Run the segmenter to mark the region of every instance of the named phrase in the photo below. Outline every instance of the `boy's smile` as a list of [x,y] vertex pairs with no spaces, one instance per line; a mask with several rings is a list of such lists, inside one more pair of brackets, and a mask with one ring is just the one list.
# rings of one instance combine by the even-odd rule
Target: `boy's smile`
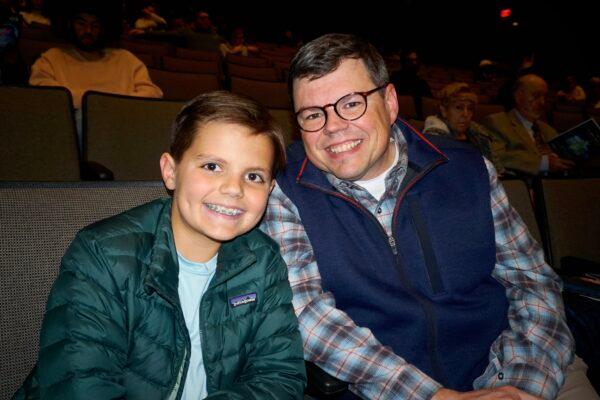
[[162,156],[161,167],[167,188],[174,190],[172,210],[172,226],[177,250],[188,259],[195,261],[205,261],[215,255],[222,241],[227,241],[247,232],[257,225],[264,212],[269,194],[273,184],[271,171],[274,157],[274,148],[269,138],[262,134],[252,134],[249,128],[235,124],[219,122],[211,122],[201,126],[192,143],[178,164],[168,153]]

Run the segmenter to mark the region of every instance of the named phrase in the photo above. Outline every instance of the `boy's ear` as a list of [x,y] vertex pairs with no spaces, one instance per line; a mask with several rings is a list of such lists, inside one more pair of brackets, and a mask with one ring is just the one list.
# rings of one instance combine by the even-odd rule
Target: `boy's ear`
[[160,166],[162,178],[167,189],[171,190],[175,190],[176,182],[176,163],[172,156],[168,153],[163,153],[160,159]]

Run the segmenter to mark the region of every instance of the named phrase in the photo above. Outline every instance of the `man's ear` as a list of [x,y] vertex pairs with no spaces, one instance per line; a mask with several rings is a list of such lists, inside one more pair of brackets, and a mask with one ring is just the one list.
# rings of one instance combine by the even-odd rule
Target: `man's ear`
[[176,182],[176,170],[177,164],[173,158],[169,153],[162,153],[160,160],[160,166],[162,178],[165,185],[167,189],[171,190],[175,190]]
[[396,92],[395,88],[393,84],[390,83],[386,86],[384,96],[384,100],[388,113],[390,120],[390,124],[393,124],[398,116],[398,101]]
[[522,105],[523,101],[524,94],[522,89],[517,89],[513,94],[514,104],[517,108],[517,106],[519,107]]

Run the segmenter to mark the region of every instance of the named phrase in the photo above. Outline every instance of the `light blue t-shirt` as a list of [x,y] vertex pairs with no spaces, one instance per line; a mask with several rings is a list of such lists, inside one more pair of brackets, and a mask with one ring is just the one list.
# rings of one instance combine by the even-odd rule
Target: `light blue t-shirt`
[[184,400],[192,400],[203,399],[207,396],[206,381],[206,375],[202,357],[199,313],[200,302],[209,285],[215,272],[217,264],[217,255],[205,263],[199,263],[188,260],[178,253],[179,269],[179,274],[178,293],[186,325],[190,336],[191,344],[191,352],[189,366],[181,399]]

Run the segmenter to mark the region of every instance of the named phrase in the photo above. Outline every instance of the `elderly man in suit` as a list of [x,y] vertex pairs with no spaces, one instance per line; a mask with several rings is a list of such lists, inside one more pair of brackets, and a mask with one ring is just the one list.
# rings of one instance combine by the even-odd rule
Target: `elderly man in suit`
[[498,142],[499,151],[498,156],[500,162],[506,169],[529,175],[536,175],[541,172],[557,172],[569,170],[574,166],[572,162],[561,158],[549,148],[547,142],[558,135],[556,130],[546,123],[542,121],[545,111],[548,88],[547,83],[539,76],[532,74],[528,74],[519,78],[514,86],[513,93],[514,108],[508,112],[497,113],[487,116],[482,122],[495,133],[495,138]]

